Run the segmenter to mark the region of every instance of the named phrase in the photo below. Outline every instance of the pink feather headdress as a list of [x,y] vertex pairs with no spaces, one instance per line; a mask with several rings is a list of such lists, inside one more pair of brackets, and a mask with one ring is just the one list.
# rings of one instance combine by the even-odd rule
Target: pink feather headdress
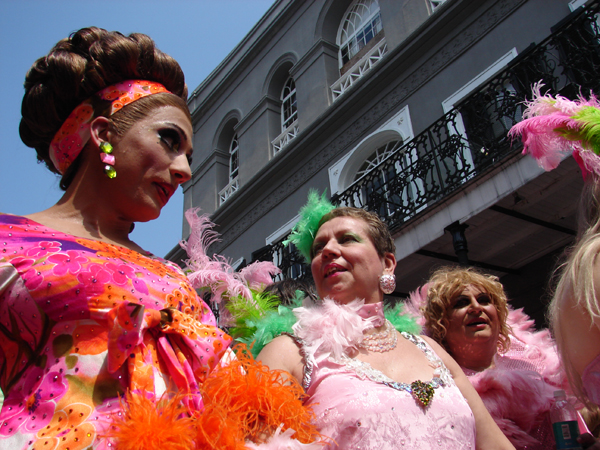
[[222,299],[227,298],[242,297],[252,301],[253,297],[250,289],[260,290],[273,282],[271,276],[280,273],[280,269],[270,262],[254,262],[236,274],[226,257],[215,254],[212,258],[207,255],[208,247],[219,239],[218,233],[213,230],[214,225],[206,215],[199,215],[199,208],[193,208],[186,211],[185,216],[191,228],[190,236],[187,241],[181,241],[180,246],[186,251],[189,258],[185,261],[186,265],[186,275],[195,289],[208,288],[212,291],[214,301],[220,303]]
[[577,100],[573,101],[559,95],[541,94],[542,83],[538,83],[533,86],[534,99],[527,103],[527,108],[523,114],[524,120],[513,126],[507,135],[511,137],[521,136],[524,145],[523,154],[528,153],[537,160],[541,167],[548,171],[556,168],[566,153],[572,153],[580,167],[585,178],[590,171],[600,176],[600,102],[593,94],[588,101],[581,97]]

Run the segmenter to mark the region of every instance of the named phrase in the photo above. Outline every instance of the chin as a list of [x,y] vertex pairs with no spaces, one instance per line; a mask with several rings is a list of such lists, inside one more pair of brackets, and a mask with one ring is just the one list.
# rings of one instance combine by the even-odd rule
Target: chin
[[145,208],[141,208],[132,212],[129,216],[133,222],[148,222],[157,219],[160,215],[162,209],[154,207],[150,208],[146,207]]

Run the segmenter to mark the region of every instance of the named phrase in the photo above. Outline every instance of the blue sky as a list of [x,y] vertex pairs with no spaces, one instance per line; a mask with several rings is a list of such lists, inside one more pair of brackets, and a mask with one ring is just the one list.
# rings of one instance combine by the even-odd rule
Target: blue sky
[[[271,6],[275,0],[94,0],[0,0],[0,97],[3,105],[0,110],[0,212],[22,215],[46,209],[58,201],[62,194],[58,186],[58,178],[36,162],[35,150],[26,147],[20,140],[18,130],[24,78],[28,69],[37,58],[45,55],[56,42],[81,27],[96,26],[125,33],[140,32],[152,37],[160,49],[174,57],[182,67],[191,93],[245,36]],[[183,193],[179,189],[156,221],[137,224],[131,238],[144,248],[162,257],[173,248],[181,237],[183,205]]]

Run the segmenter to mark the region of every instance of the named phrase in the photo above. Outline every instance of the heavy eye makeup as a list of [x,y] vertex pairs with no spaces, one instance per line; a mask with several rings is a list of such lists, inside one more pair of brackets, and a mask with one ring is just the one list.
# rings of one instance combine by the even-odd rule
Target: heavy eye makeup
[[[171,151],[175,152],[179,152],[181,145],[183,139],[179,131],[175,129],[171,128],[163,128],[158,131],[159,138],[162,143],[168,147]],[[189,165],[191,166],[193,158],[191,153],[187,153],[186,156]]]
[[[345,233],[337,238],[338,243],[343,245],[344,244],[356,242],[360,243],[364,240],[359,236],[353,233]],[[317,255],[321,252],[325,245],[325,243],[321,242],[317,242],[315,241],[311,249],[311,254],[313,257]]]
[[[459,296],[453,305],[453,309],[460,309],[469,305],[471,301],[469,297]],[[491,303],[490,297],[486,294],[480,294],[477,298],[477,302],[481,305],[487,305]]]
[[181,144],[181,137],[177,130],[169,128],[159,129],[158,134],[161,142],[167,146],[171,151],[178,152],[180,148]]
[[460,309],[469,305],[471,300],[467,297],[461,296],[459,296],[455,301],[453,305],[453,309]]
[[346,233],[339,239],[340,243],[355,242],[362,242],[363,240],[357,235],[353,233]]

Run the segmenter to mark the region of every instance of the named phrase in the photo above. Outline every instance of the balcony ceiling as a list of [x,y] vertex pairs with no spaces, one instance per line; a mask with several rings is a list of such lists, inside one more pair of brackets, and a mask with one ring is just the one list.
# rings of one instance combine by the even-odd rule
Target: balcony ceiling
[[[575,232],[577,228],[576,218],[578,202],[583,185],[581,173],[574,159],[569,157],[557,169],[545,173],[498,202],[493,206],[472,217],[465,222],[468,226],[465,232],[468,245],[468,257],[470,262],[478,262],[493,266],[498,266],[498,270],[483,269],[487,272],[501,277],[513,271],[518,271],[526,265],[571,243],[574,236],[565,232],[552,229],[547,226],[511,216],[497,210],[496,206]],[[440,257],[426,256],[416,253],[398,262],[396,271],[397,283],[396,293],[405,294],[415,289],[427,280],[431,271],[440,266],[453,263]],[[422,250],[451,258],[456,258],[450,233],[446,232],[443,236],[429,243]]]

